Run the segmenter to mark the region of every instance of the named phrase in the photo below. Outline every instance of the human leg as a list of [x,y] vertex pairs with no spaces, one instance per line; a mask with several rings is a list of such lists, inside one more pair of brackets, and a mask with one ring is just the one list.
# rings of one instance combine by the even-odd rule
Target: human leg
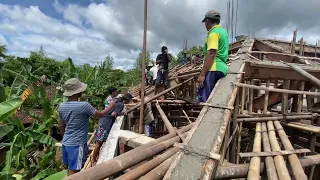
[[103,126],[105,127],[98,126],[96,132],[96,142],[93,153],[92,158],[93,162],[97,162],[100,150],[100,149],[102,145],[107,139],[111,129],[115,121],[107,120]]
[[219,80],[224,77],[224,74],[222,72],[218,71],[210,71],[206,74],[204,82],[202,87],[199,88],[198,93],[198,97],[200,102],[206,102],[208,99],[211,93],[215,86],[218,81]]
[[87,158],[88,152],[88,148],[86,142],[84,145],[76,146],[63,146],[63,158],[64,164],[67,164],[68,166],[68,171],[67,175],[69,176],[78,172],[82,169],[85,162]]

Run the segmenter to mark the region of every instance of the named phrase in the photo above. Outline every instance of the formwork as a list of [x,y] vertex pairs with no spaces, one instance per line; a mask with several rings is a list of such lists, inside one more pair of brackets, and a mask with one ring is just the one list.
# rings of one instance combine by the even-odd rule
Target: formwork
[[[135,98],[135,103],[127,106],[128,114],[123,119],[122,129],[118,134],[118,148],[115,157],[94,166],[90,162],[90,158],[82,171],[66,178],[69,179],[151,179],[234,179],[238,178],[253,179],[319,179],[320,145],[318,138],[320,130],[320,119],[318,114],[320,110],[320,54],[316,46],[308,45],[302,40],[296,44],[296,31],[292,42],[255,38],[249,38],[230,44],[229,49],[229,59],[231,63],[227,76],[220,80],[215,87],[206,103],[196,103],[197,78],[201,69],[201,62],[191,62],[171,68],[169,73],[170,81],[170,88],[159,94],[154,95],[154,87],[148,86],[143,90],[139,85],[130,89]],[[145,93],[144,103],[147,110],[152,112],[156,120],[153,126],[152,138],[138,133],[140,98],[141,91]],[[161,101],[155,100],[162,95],[166,95],[166,100]]]

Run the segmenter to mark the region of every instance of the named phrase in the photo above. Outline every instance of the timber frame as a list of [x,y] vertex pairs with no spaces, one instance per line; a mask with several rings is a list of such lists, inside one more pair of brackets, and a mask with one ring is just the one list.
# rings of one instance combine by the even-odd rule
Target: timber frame
[[[251,179],[306,179],[319,179],[320,147],[319,137],[320,129],[320,120],[319,116],[320,108],[320,55],[318,47],[304,44],[303,37],[298,45],[296,42],[296,30],[292,42],[254,38],[250,38],[230,44],[229,53],[230,66],[228,75],[219,81],[211,94],[207,103],[198,103],[194,101],[196,97],[196,81],[201,69],[201,62],[193,62],[171,68],[169,72],[171,87],[159,95],[154,95],[154,87],[148,86],[143,90],[138,86],[132,88],[131,92],[135,97],[136,103],[129,105],[122,131],[131,131],[132,138],[120,134],[119,141],[120,153],[114,158],[91,167],[89,161],[84,170],[65,179],[103,179],[112,177],[118,179],[220,179],[244,178]],[[154,128],[153,139],[133,132],[138,132],[140,99],[139,94],[141,90],[145,92],[145,104],[149,104],[154,115],[157,120]],[[155,100],[161,95],[166,95],[166,101]]]

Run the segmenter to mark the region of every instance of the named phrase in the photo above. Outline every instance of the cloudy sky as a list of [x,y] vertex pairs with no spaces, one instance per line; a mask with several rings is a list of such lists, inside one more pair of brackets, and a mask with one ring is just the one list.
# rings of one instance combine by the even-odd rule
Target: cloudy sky
[[[143,20],[143,0],[0,0],[0,44],[6,44],[10,54],[21,56],[28,56],[30,51],[36,51],[42,45],[48,56],[61,60],[70,57],[78,64],[89,63],[93,65],[100,61],[110,53],[114,58],[116,68],[126,69],[131,68],[138,53],[142,48]],[[247,34],[253,31],[255,36],[291,40],[293,29],[298,28],[298,38],[303,36],[308,43],[315,43],[320,36],[320,13],[318,9],[320,5],[320,0],[239,0],[237,34]],[[183,46],[184,39],[188,38],[188,46],[197,45],[202,45],[206,35],[206,31],[201,21],[206,11],[216,9],[222,13],[222,25],[225,26],[227,6],[226,0],[149,0],[148,15],[148,29],[147,50],[151,52],[154,59],[162,45],[167,45],[174,55],[181,50]]]

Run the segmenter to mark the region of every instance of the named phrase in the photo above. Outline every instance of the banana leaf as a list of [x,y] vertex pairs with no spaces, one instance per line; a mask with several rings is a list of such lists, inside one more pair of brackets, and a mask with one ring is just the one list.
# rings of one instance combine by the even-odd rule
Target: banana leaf
[[6,96],[5,87],[0,81],[0,103],[5,101],[7,97]]
[[44,179],[45,180],[61,180],[65,177],[67,176],[67,170],[63,170],[65,171],[61,171],[50,176]]
[[[39,173],[34,177],[30,180],[39,180],[45,178],[54,174],[57,173],[57,170],[50,168],[45,170],[44,170]],[[57,178],[56,178],[55,180],[61,180]],[[62,177],[61,179],[63,179]]]
[[0,126],[0,138],[4,137],[6,135],[14,129],[14,126],[10,125],[4,125]]
[[12,163],[13,155],[13,151],[14,145],[16,142],[18,138],[19,140],[19,136],[21,136],[21,133],[17,133],[19,134],[15,135],[14,139],[10,148],[8,152],[7,150],[6,157],[5,166],[2,171],[1,174],[10,174]]
[[31,131],[29,131],[26,133],[36,141],[40,142],[40,143],[49,145],[54,146],[57,142],[57,140],[52,137],[45,134],[35,132]]
[[47,92],[43,85],[40,85],[36,92],[36,96],[42,107],[43,111],[43,118],[47,119],[48,118],[52,115],[52,109],[51,102],[48,97]]
[[11,99],[0,103],[0,121],[2,121],[8,118],[13,115],[20,106],[21,106],[22,102],[21,98],[13,98],[15,99]]

